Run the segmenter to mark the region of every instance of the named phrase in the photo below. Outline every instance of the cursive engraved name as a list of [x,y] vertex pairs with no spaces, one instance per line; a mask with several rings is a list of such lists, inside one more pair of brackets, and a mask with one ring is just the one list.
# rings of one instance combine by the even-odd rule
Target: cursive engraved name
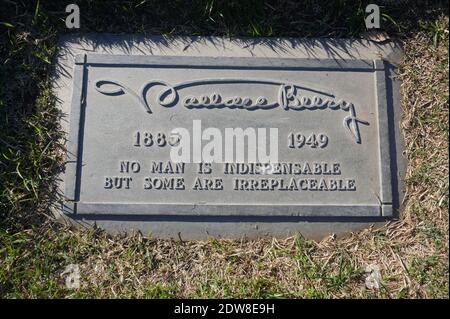
[[[369,122],[359,119],[356,115],[355,106],[351,103],[341,99],[336,101],[331,97],[335,97],[328,93],[305,87],[273,80],[218,78],[220,79],[206,79],[182,82],[175,85],[171,85],[167,82],[158,80],[145,83],[138,94],[133,90],[117,81],[105,80],[97,80],[95,83],[95,89],[99,92],[106,95],[121,95],[127,93],[134,97],[145,109],[149,113],[153,113],[147,100],[147,94],[151,88],[158,86],[162,88],[157,96],[156,101],[160,106],[167,107],[171,107],[178,103],[180,98],[180,91],[188,87],[218,84],[255,84],[276,86],[278,89],[276,99],[271,101],[266,97],[260,96],[256,98],[236,96],[228,97],[224,97],[218,93],[203,94],[199,96],[187,95],[182,99],[181,104],[188,109],[213,108],[223,108],[253,110],[262,109],[271,109],[280,107],[286,110],[294,110],[298,111],[307,110],[311,111],[328,109],[333,110],[340,110],[350,113],[343,119],[343,124],[354,138],[356,143],[361,144],[361,137],[359,128],[359,124],[369,125]],[[311,97],[300,94],[303,91],[307,91],[327,96],[328,97],[322,97],[315,95]]]

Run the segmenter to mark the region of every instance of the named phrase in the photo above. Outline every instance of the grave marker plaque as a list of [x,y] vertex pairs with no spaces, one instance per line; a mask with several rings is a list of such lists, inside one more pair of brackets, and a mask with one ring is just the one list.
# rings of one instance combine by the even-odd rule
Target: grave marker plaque
[[393,168],[390,121],[392,103],[388,94],[385,62],[380,59],[330,59],[226,57],[142,56],[83,53],[75,57],[64,191],[66,214],[74,218],[92,220],[131,220],[137,222],[166,221],[236,223],[244,221],[299,218],[299,222],[366,221],[392,216],[395,172]]

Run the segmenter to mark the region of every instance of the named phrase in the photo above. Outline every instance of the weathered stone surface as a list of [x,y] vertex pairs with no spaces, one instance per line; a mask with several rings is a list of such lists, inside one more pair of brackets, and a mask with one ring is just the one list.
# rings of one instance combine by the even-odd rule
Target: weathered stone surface
[[[202,238],[208,235],[230,237],[269,235],[283,236],[298,232],[310,237],[319,237],[332,233],[340,233],[392,218],[399,206],[402,163],[399,157],[401,146],[398,130],[399,99],[394,65],[400,51],[392,44],[381,46],[358,41],[266,40],[227,40],[215,38],[149,38],[106,36],[92,36],[86,39],[63,39],[57,66],[55,89],[69,121],[62,123],[67,134],[67,163],[61,187],[63,212],[72,220],[94,223],[111,231],[139,230],[161,237]],[[237,127],[251,134],[243,146],[249,146],[254,134],[256,159],[246,152],[246,158],[228,157],[227,132]],[[176,163],[171,151],[187,139],[190,152],[186,163]],[[216,149],[216,163],[206,164],[209,151],[204,148],[212,139],[210,134],[221,140],[220,152]],[[277,159],[272,165],[256,163],[276,145],[278,145]],[[173,129],[185,129],[190,136],[175,134]]]

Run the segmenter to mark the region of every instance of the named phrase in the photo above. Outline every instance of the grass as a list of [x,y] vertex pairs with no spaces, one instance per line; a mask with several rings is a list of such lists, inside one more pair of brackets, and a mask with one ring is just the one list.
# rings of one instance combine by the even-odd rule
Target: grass
[[[382,29],[403,42],[405,55],[399,70],[401,80],[404,112],[402,126],[406,144],[405,155],[408,160],[404,209],[400,219],[379,229],[366,229],[341,239],[327,238],[320,242],[305,240],[300,236],[279,240],[269,238],[247,241],[218,240],[184,242],[147,238],[137,235],[126,237],[108,235],[99,230],[75,230],[55,223],[48,216],[55,185],[54,177],[60,168],[62,149],[56,142],[60,136],[58,113],[50,87],[51,61],[55,58],[57,36],[70,32],[64,27],[65,4],[46,1],[0,1],[0,298],[114,298],[231,297],[279,298],[448,298],[448,174],[448,36],[448,2],[435,2],[431,5],[420,1],[389,3],[382,8]],[[81,32],[152,33],[179,35],[256,36],[358,36],[364,32],[364,9],[368,1],[278,1],[96,1],[77,1],[81,10]],[[80,266],[81,286],[77,289],[66,289],[64,270],[70,263]],[[366,289],[366,266],[378,265],[381,273],[380,289]]]

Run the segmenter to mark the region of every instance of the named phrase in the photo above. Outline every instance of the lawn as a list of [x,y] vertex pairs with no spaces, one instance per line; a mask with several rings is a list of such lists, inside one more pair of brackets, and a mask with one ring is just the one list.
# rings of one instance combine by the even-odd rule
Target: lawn
[[[55,190],[55,176],[61,168],[63,149],[58,142],[61,134],[58,122],[59,114],[51,88],[51,74],[58,37],[72,31],[65,28],[65,2],[0,0],[0,298],[129,298],[214,297],[299,298],[448,298],[449,272],[448,184],[449,74],[449,26],[448,1],[436,1],[429,5],[424,1],[385,1],[382,10],[381,26],[389,36],[402,42],[405,54],[398,73],[402,82],[403,132],[406,146],[404,154],[408,162],[406,177],[406,193],[400,218],[378,229],[366,229],[343,238],[328,237],[319,242],[304,239],[301,235],[284,239],[233,240],[181,241],[156,239],[139,235],[111,236],[97,229],[81,230],[58,224],[51,217],[52,194]],[[364,9],[370,1],[213,1],[89,1],[76,1],[81,11],[81,32],[142,33],[146,34],[272,37],[357,37],[365,35]],[[64,271],[69,264],[78,265],[81,275],[79,288],[66,288]],[[368,288],[365,283],[367,266],[379,268],[381,279],[379,288]]]

